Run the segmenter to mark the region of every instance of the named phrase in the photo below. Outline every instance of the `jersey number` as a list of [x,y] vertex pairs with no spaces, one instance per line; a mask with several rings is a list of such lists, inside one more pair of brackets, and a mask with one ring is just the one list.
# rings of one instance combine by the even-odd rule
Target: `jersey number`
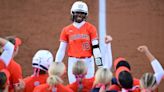
[[84,42],[82,47],[84,51],[85,50],[90,50],[90,44],[88,42]]

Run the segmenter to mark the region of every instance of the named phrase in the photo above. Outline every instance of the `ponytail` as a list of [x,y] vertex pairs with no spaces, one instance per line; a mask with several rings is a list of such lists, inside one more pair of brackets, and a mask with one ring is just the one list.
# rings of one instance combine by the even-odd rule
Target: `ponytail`
[[59,76],[55,75],[50,75],[47,80],[47,83],[51,86],[59,84],[64,82],[63,81]]

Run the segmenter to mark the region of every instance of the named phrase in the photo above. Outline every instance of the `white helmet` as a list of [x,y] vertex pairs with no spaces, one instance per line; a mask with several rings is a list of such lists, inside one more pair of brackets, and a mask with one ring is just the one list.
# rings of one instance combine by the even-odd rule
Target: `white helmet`
[[73,14],[73,12],[82,12],[87,13],[88,16],[88,8],[87,4],[81,1],[76,1],[72,6],[71,11],[72,16]]
[[37,51],[33,58],[32,63],[32,67],[38,68],[42,70],[47,71],[50,65],[53,61],[53,56],[51,52],[47,50],[40,50],[38,51]]

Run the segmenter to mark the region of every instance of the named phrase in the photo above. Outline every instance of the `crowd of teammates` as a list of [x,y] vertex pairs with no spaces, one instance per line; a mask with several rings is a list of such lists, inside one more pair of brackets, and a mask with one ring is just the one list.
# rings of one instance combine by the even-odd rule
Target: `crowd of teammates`
[[[157,88],[161,81],[164,76],[164,71],[159,61],[152,55],[147,46],[140,46],[136,49],[140,52],[146,55],[150,62],[153,69],[154,73],[146,73],[142,75],[139,79],[134,77],[131,73],[131,66],[125,58],[121,57],[115,59],[113,64],[114,72],[111,71],[112,66],[107,67],[103,63],[101,58],[101,54],[98,45],[97,34],[90,31],[88,34],[86,30],[92,29],[96,32],[93,26],[86,22],[86,18],[88,14],[88,8],[86,4],[82,1],[78,1],[73,4],[71,11],[73,24],[67,27],[63,30],[60,38],[61,42],[55,58],[55,62],[52,54],[50,51],[42,49],[37,51],[32,60],[33,74],[25,78],[22,77],[22,71],[21,67],[14,59],[18,52],[19,48],[21,44],[21,40],[17,37],[10,36],[5,38],[0,38],[0,92],[158,92]],[[78,50],[73,50],[73,53],[68,53],[70,56],[68,62],[71,62],[71,66],[68,67],[70,71],[66,72],[67,69],[62,61],[64,57],[67,45],[70,50],[75,49],[80,49]],[[93,66],[89,67],[87,62],[91,62],[95,60],[97,67],[98,65],[95,75],[93,71]],[[63,78],[62,76],[67,73],[68,75],[70,84],[63,85]],[[106,45],[110,44],[112,40],[112,36],[107,36],[104,38]],[[79,36],[77,30],[82,27],[85,35],[80,34]],[[74,48],[79,42],[83,42],[80,44],[85,47],[78,48]],[[72,29],[76,29],[75,35],[69,35],[74,30]],[[112,62],[110,62],[106,58],[104,62],[108,62],[112,65]],[[64,31],[70,27],[69,32]],[[83,53],[83,49],[88,50],[90,52],[84,51]],[[89,25],[86,28],[82,25]],[[83,56],[81,55],[92,55],[90,56]],[[79,55],[79,57],[76,57],[76,54]],[[91,43],[88,39],[92,40]],[[62,52],[63,48],[65,50]],[[79,53],[74,53],[77,51]],[[88,78],[88,74],[90,75]],[[93,54],[90,53],[93,52]],[[71,75],[68,74],[71,73]],[[111,57],[113,56],[108,56]]]

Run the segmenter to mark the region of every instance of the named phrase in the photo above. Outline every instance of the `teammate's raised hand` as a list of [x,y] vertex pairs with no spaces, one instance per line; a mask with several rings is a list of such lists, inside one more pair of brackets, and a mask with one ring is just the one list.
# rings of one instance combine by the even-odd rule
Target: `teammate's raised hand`
[[143,53],[148,57],[149,61],[153,61],[155,58],[151,53],[148,48],[147,46],[143,45],[141,46],[140,46],[136,49],[140,52]]
[[110,35],[106,35],[105,38],[105,43],[107,44],[111,42],[112,41],[112,37]]
[[136,49],[140,52],[145,53],[149,51],[147,46],[145,45],[141,45],[143,46],[140,46]]

